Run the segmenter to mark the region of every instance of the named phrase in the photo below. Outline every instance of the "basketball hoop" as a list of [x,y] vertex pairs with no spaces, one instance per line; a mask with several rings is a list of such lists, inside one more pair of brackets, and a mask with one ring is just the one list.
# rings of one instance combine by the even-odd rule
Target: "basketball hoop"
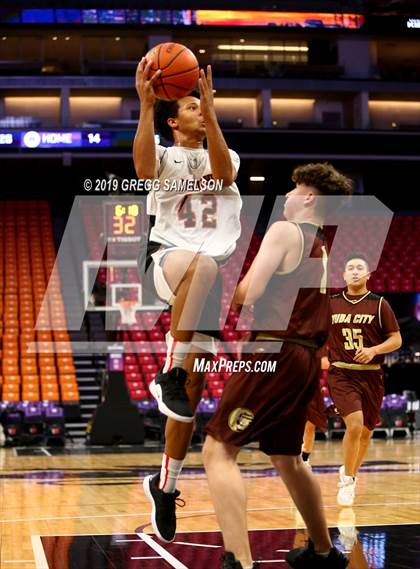
[[136,311],[138,304],[136,300],[121,300],[117,302],[117,305],[121,315],[121,324],[127,325],[129,326],[137,323],[136,316]]

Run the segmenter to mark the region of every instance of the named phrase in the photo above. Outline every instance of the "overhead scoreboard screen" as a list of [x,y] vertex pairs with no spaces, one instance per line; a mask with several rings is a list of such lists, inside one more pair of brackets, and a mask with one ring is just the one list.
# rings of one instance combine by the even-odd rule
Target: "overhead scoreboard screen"
[[54,130],[48,131],[42,131],[28,130],[24,131],[8,130],[2,130],[0,133],[0,147],[5,148],[9,147],[27,149],[67,148],[111,147],[111,133],[108,131],[58,131]]
[[[134,136],[134,131],[126,130],[119,131],[97,130],[88,130],[84,131],[70,130],[65,130],[61,131],[55,130],[44,131],[30,130],[8,130],[4,129],[0,131],[0,149],[3,150],[8,148],[35,151],[39,149],[84,149],[111,148],[118,149],[131,148]],[[156,143],[159,144],[160,138],[156,135]]]
[[332,28],[359,29],[363,24],[364,19],[362,15],[349,13],[294,12],[251,11],[229,10],[197,10],[195,21],[196,25],[217,26],[268,26],[277,27]]
[[196,10],[186,9],[182,10],[166,9],[100,9],[60,8],[54,9],[48,8],[13,9],[0,7],[0,23],[9,24],[35,24],[120,25],[207,26],[259,26],[358,29],[364,25],[364,16],[356,13],[294,12],[230,10]]

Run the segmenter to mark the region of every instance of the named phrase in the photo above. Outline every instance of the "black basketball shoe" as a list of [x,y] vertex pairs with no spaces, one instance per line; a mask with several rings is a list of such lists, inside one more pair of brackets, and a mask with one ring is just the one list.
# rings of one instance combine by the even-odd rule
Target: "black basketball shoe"
[[159,411],[163,414],[177,421],[189,423],[193,421],[194,416],[185,388],[185,383],[187,379],[187,373],[183,368],[176,367],[165,373],[160,370],[154,380],[150,383],[149,388],[152,395],[156,400],[158,404]]
[[286,560],[290,567],[298,569],[345,569],[350,561],[339,550],[333,547],[327,557],[316,554],[313,543],[309,539],[308,546],[294,549],[290,551],[286,554]]
[[[222,559],[223,565],[222,563],[221,569],[243,569],[241,563],[235,559],[235,558],[234,554],[230,552],[226,552],[223,556]],[[259,563],[254,562],[252,567],[254,568],[252,569],[260,569],[260,566],[261,567]]]
[[164,542],[169,543],[174,540],[176,532],[176,504],[182,507],[186,504],[181,498],[177,504],[176,500],[181,495],[177,489],[174,493],[165,493],[158,488],[159,478],[159,474],[152,476],[148,476],[144,478],[143,485],[144,491],[152,506],[151,522],[156,535]]

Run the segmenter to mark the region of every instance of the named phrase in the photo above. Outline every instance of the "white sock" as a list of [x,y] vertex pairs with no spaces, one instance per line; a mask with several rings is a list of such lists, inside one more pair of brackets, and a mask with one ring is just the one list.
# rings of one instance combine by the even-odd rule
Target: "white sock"
[[178,478],[181,472],[184,460],[178,460],[171,458],[164,452],[162,459],[162,463],[160,476],[159,487],[164,493],[171,493],[175,492]]
[[166,335],[167,350],[167,354],[165,364],[163,370],[163,374],[169,371],[175,367],[179,367],[184,368],[184,362],[186,357],[189,352],[190,348],[190,342],[180,342],[174,338],[170,331]]

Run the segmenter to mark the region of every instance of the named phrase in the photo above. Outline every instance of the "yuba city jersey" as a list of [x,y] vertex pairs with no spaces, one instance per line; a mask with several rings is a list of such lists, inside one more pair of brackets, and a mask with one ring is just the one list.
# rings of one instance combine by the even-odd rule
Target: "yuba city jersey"
[[[157,176],[161,187],[156,191],[150,190],[147,200],[148,215],[155,216],[155,223],[150,234],[150,240],[171,247],[179,247],[209,255],[217,260],[227,259],[233,252],[241,232],[240,215],[242,201],[236,183],[221,188],[216,187],[217,181],[212,179],[209,155],[207,150],[173,146],[166,148],[157,145]],[[229,150],[235,172],[239,170],[240,158],[234,151]]]
[[[327,338],[330,318],[329,311],[329,297],[326,290],[327,278],[327,253],[326,244],[321,229],[316,225],[309,223],[296,223],[301,233],[301,260],[293,271],[285,273],[280,271],[273,274],[262,297],[256,303],[254,309],[254,330],[282,338],[290,338],[315,341],[318,346],[322,346]],[[304,282],[318,283],[316,288],[301,288],[296,295],[296,284]],[[296,296],[290,319],[286,321],[285,315],[288,311],[288,307]],[[314,257],[322,259],[315,270],[313,261]]]
[[[331,326],[328,341],[328,358],[331,363],[335,362],[354,363],[354,356],[358,348],[375,346],[384,342],[389,334],[399,330],[398,322],[388,302],[382,297],[371,292],[356,296],[344,292],[331,296]],[[377,355],[368,364],[383,364],[385,355]]]

